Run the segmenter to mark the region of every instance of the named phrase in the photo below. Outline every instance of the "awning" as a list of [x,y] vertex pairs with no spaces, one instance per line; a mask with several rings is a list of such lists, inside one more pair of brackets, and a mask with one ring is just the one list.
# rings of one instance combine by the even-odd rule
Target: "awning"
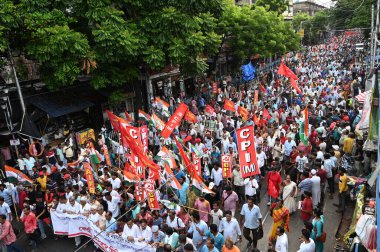
[[33,121],[32,121],[27,113],[25,113],[19,123],[15,127],[12,132],[15,133],[28,137],[37,138],[37,139],[41,139],[41,134],[37,128],[37,127]]
[[359,94],[360,95],[355,96],[355,99],[360,103],[364,103],[366,99],[367,95],[371,94],[372,93],[372,89],[368,90],[364,92]]
[[29,103],[40,109],[45,112],[52,117],[58,117],[83,110],[94,105],[94,104],[77,96],[73,95],[62,95],[60,96],[37,96],[29,99]]

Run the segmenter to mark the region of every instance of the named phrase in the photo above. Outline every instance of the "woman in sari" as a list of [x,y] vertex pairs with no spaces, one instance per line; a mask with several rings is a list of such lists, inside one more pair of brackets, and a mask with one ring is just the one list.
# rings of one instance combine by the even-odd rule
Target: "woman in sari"
[[276,241],[277,237],[276,231],[279,226],[282,226],[285,230],[289,232],[289,221],[290,217],[289,215],[289,211],[283,204],[283,199],[279,199],[277,203],[272,204],[270,212],[273,219],[273,223],[271,231],[269,235],[269,241],[273,243],[274,242]]
[[291,214],[296,211],[296,204],[295,197],[297,189],[297,187],[296,183],[292,181],[290,175],[288,175],[287,174],[286,179],[284,182],[283,193],[282,197],[284,201],[284,206],[288,209],[290,214]]

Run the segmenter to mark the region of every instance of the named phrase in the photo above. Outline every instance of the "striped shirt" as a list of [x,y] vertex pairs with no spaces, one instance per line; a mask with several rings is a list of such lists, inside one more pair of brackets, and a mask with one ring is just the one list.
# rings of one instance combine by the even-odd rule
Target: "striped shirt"
[[304,178],[306,179],[302,180],[298,186],[300,189],[301,190],[301,194],[302,194],[306,191],[311,192],[312,190],[312,182],[310,178]]

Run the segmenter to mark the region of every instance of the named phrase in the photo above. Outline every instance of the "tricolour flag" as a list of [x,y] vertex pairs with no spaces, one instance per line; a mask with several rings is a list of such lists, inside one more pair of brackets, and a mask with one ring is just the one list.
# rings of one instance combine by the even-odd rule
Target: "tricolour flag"
[[182,187],[178,180],[177,179],[174,175],[173,171],[172,170],[167,163],[166,165],[165,163],[165,170],[168,181],[168,185],[170,181],[170,186],[175,189],[180,190]]
[[20,182],[28,182],[32,184],[33,182],[33,180],[29,178],[29,177],[22,172],[10,166],[6,165],[4,165],[4,167],[7,177],[11,177],[15,178]]
[[224,109],[230,111],[234,112],[236,111],[234,102],[233,102],[230,100],[226,99],[224,105]]
[[162,109],[162,114],[167,117],[170,117],[169,107],[170,107],[169,103],[167,103],[167,102],[163,100],[158,97],[155,97],[155,102],[160,105],[160,106]]
[[177,165],[174,157],[170,151],[164,145],[159,152],[158,151],[157,155],[155,159],[158,161],[161,161],[162,166],[164,166],[166,162],[169,166],[171,168],[177,167]]
[[151,119],[150,115],[149,115],[143,111],[142,110],[138,110],[138,112],[139,120],[143,120],[144,121],[149,122]]
[[151,121],[152,121],[154,127],[159,130],[161,131],[163,130],[165,126],[165,122],[162,120],[153,112],[151,117]]
[[202,180],[200,176],[196,173],[194,173],[192,177],[192,184],[201,191],[201,192],[211,194],[209,193],[214,193]]

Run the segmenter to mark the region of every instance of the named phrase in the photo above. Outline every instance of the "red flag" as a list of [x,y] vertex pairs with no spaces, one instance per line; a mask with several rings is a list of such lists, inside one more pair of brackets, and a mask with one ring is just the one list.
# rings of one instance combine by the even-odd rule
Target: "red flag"
[[192,152],[192,158],[194,170],[200,177],[201,175],[201,161],[198,155],[194,152]]
[[183,140],[183,144],[184,144],[192,139],[192,137],[193,136],[190,135],[186,136],[187,137]]
[[103,144],[103,145],[102,147],[106,162],[106,163],[109,167],[113,166],[111,164],[111,162],[109,154],[107,145]]
[[236,111],[234,102],[230,101],[231,100],[226,99],[224,105],[224,109],[230,111],[234,112]]
[[271,117],[267,109],[265,108],[264,107],[263,114],[263,118],[266,118],[268,121]]
[[280,75],[282,75],[286,77],[293,78],[293,79],[298,80],[298,78],[291,69],[289,69],[282,61],[281,63],[277,73]]
[[243,178],[249,177],[260,173],[260,169],[259,169],[257,161],[255,144],[254,137],[254,125],[243,127],[237,130],[236,133],[237,140],[239,153],[238,152],[240,166],[241,168]]
[[170,136],[175,128],[180,125],[182,119],[185,115],[188,110],[188,106],[184,103],[182,102],[178,107],[174,113],[169,119],[165,126],[165,127],[161,133],[161,136],[165,138],[171,137]]
[[276,187],[272,180],[269,180],[268,189],[268,195],[275,199],[278,198],[279,194],[279,192]]
[[126,111],[125,112],[126,120],[129,122],[133,122],[133,120],[129,113]]
[[141,202],[139,201],[144,201],[145,199],[143,187],[139,184],[141,183],[135,183],[135,191],[134,196],[136,201]]
[[177,137],[174,137],[174,139],[178,148],[179,152],[183,162],[189,173],[193,178],[194,169],[195,170],[192,163],[191,162],[188,156],[187,156],[180,143],[178,142]]
[[119,131],[120,131],[119,123],[119,119],[121,119],[108,110],[106,110],[108,116],[111,124],[114,130],[118,132]]
[[267,91],[261,84],[259,85],[261,92],[266,93],[267,93]]
[[198,122],[197,117],[189,110],[188,110],[185,115],[185,120],[187,120],[189,122],[194,123],[194,124]]
[[144,187],[147,197],[147,201],[150,209],[153,210],[158,210],[160,209],[159,205],[155,191],[154,181],[149,179],[148,178],[145,182]]
[[292,87],[297,91],[297,93],[302,95],[302,91],[301,90],[298,86],[297,81],[296,83],[296,79],[290,78],[290,82]]
[[249,115],[249,111],[246,109],[240,106],[238,106],[238,112],[242,117],[245,122],[247,120]]
[[259,125],[260,121],[261,120],[257,118],[256,114],[254,114],[253,119],[255,125]]
[[232,176],[232,171],[231,156],[229,155],[222,155],[221,158],[222,170],[222,174],[223,178],[231,178]]
[[210,114],[211,115],[215,113],[215,112],[214,108],[209,105],[206,105],[205,109],[206,113]]

